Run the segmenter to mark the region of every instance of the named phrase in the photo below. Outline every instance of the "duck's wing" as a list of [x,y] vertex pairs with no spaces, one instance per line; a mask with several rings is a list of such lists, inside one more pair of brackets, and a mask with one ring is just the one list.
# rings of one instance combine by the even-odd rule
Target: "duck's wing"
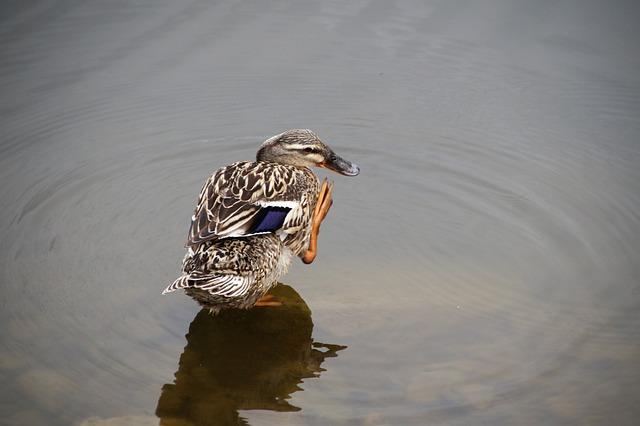
[[[186,246],[190,247],[208,240],[231,237],[239,237],[277,231],[287,226],[289,222],[298,222],[301,199],[305,194],[305,189],[312,185],[317,193],[317,178],[308,170],[273,163],[251,162],[241,162],[222,168],[209,178],[203,187],[193,216]],[[294,214],[289,214],[294,209]]]

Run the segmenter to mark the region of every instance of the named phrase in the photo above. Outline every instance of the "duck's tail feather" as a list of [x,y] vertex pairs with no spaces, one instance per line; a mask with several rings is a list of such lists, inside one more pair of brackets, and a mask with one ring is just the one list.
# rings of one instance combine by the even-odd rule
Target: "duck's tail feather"
[[189,275],[183,275],[178,278],[163,291],[162,294],[165,295],[172,292],[177,290],[186,288],[190,286],[189,279],[190,279]]

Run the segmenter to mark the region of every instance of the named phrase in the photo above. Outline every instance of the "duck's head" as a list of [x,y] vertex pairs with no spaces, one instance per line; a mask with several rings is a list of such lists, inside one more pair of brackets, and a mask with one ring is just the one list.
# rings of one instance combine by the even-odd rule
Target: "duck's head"
[[257,154],[257,160],[273,162],[292,165],[302,167],[323,167],[347,176],[355,176],[359,174],[360,170],[357,165],[346,160],[334,153],[332,149],[322,142],[315,133],[306,129],[291,129],[267,139],[260,148]]

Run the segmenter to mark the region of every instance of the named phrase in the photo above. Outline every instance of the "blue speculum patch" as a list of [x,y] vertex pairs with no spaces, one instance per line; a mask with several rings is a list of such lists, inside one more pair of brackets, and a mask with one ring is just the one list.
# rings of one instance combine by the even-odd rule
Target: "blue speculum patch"
[[274,206],[270,207],[266,207],[260,210],[249,233],[272,232],[281,228],[287,215],[291,209],[287,207],[281,207]]

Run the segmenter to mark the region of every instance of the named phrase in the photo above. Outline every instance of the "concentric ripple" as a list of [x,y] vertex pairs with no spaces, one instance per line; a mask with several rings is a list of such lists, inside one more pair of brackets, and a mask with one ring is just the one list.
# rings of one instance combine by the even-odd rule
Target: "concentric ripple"
[[[207,417],[208,409],[225,406],[224,391],[232,390],[233,419],[251,424],[611,424],[637,424],[640,387],[640,234],[640,77],[633,41],[638,39],[637,6],[577,2],[369,2],[314,2],[264,3],[183,1],[89,2],[54,0],[37,4],[9,2],[0,7],[0,181],[0,266],[2,273],[0,327],[1,418],[9,424],[158,424],[158,416],[178,422]],[[294,265],[284,280],[305,310],[289,312],[305,325],[278,322],[277,312],[211,321],[187,296],[159,294],[179,271],[189,221],[203,181],[221,165],[253,158],[260,141],[287,128],[311,127],[342,156],[362,166],[359,177],[349,178],[318,169],[319,176],[335,180],[334,203],[320,234],[318,259],[310,266]],[[219,372],[245,361],[256,368],[256,385],[212,383],[220,377],[242,377],[242,371]],[[205,337],[211,332],[231,345],[236,319],[247,332],[237,338],[244,344],[221,351]],[[250,334],[260,330],[278,330],[278,339],[262,338],[253,352]],[[289,341],[298,351],[279,358],[274,342]],[[274,363],[251,358],[266,353],[273,355]],[[259,394],[265,383],[278,392]]]

